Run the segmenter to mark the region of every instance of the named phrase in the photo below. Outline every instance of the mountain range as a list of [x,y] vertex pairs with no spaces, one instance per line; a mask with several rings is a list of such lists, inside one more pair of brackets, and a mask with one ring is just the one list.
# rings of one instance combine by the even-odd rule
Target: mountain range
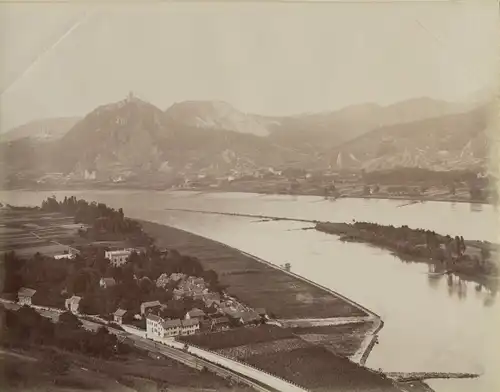
[[189,101],[176,103],[164,110],[131,95],[124,100],[98,107],[82,118],[56,118],[29,123],[6,133],[0,139],[0,169],[4,175],[42,175],[49,172],[57,172],[83,179],[88,173],[94,173],[92,178],[127,178],[150,175],[160,177],[199,173],[226,175],[231,172],[248,173],[257,169],[295,167],[307,169],[354,169],[377,170],[399,166],[420,167],[437,170],[480,167],[485,165],[487,154],[487,140],[486,133],[491,105],[456,104],[425,98],[414,99],[387,106],[372,104],[353,105],[336,111],[288,116],[265,116],[241,112],[227,103],[218,101]]

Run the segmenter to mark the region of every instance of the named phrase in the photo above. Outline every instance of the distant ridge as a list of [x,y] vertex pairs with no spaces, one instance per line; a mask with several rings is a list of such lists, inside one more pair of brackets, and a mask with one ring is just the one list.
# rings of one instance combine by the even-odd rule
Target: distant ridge
[[69,178],[122,181],[132,178],[151,176],[151,181],[161,181],[186,174],[197,175],[227,176],[233,173],[252,173],[257,169],[294,167],[309,170],[335,169],[378,170],[399,166],[428,168],[434,170],[483,166],[487,155],[487,134],[489,105],[479,106],[475,103],[457,104],[425,98],[418,98],[386,106],[370,103],[352,106],[329,112],[277,117],[263,116],[240,112],[228,103],[219,101],[187,101],[174,104],[165,111],[129,93],[123,100],[99,106],[82,118],[50,119],[30,123],[3,135],[0,144],[0,163],[5,174],[15,176],[24,175],[39,176],[48,172],[62,173]]

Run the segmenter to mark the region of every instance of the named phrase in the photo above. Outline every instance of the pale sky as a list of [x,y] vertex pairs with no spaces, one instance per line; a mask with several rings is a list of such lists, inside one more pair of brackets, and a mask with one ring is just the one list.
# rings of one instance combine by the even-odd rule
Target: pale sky
[[498,62],[498,6],[495,0],[476,0],[482,5],[468,6],[450,2],[334,3],[293,4],[279,3],[165,3],[86,5],[48,3],[38,4],[0,4],[1,47],[0,80],[0,131],[34,119],[61,116],[84,115],[99,105],[123,99],[130,90],[164,110],[173,103],[185,100],[223,100],[243,111],[262,114],[279,115],[332,110],[352,104],[368,102],[387,104],[410,98],[426,96],[454,101],[463,99],[494,84]]

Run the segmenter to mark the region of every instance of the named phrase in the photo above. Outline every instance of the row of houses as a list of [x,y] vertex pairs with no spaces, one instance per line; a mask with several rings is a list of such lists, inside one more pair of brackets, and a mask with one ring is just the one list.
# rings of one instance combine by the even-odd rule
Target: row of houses
[[182,320],[178,319],[170,320],[166,320],[159,316],[153,314],[149,314],[146,319],[146,332],[148,337],[155,337],[164,338],[178,336],[192,335],[200,331],[207,332],[216,330],[220,331],[229,329],[231,324],[229,318],[223,316],[215,317],[208,319],[191,318]]
[[[29,306],[33,305],[33,298],[36,293],[36,290],[29,288],[22,287],[18,292],[18,305],[25,305]],[[65,302],[65,308],[69,311],[73,313],[79,313],[79,305],[82,298],[78,296],[73,296],[66,299]]]

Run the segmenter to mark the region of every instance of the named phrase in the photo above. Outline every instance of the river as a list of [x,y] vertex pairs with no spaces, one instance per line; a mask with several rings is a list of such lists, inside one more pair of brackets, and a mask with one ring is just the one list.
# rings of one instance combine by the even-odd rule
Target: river
[[312,224],[293,221],[264,221],[254,218],[172,211],[167,209],[186,209],[329,221],[367,221],[429,229],[443,234],[462,235],[467,239],[499,241],[499,223],[497,209],[488,205],[472,205],[464,203],[430,202],[408,205],[402,200],[346,199],[331,201],[311,196],[278,196],[237,193],[163,192],[130,191],[115,191],[21,192],[0,192],[0,201],[18,205],[39,204],[47,195],[56,194],[59,198],[70,195],[104,202],[114,207],[123,207],[128,216],[170,225],[225,243],[279,265],[289,261],[292,271],[346,295],[380,315],[385,323],[378,342],[368,359],[366,366],[387,371],[440,371],[481,373],[482,377],[472,380],[433,380],[428,383],[438,392],[491,392],[500,390],[496,370],[500,360],[495,332],[499,326],[500,307],[497,294],[488,292],[475,284],[458,279],[428,275],[428,265],[403,262],[386,251],[362,244],[340,242],[337,237],[311,230],[302,230]]

